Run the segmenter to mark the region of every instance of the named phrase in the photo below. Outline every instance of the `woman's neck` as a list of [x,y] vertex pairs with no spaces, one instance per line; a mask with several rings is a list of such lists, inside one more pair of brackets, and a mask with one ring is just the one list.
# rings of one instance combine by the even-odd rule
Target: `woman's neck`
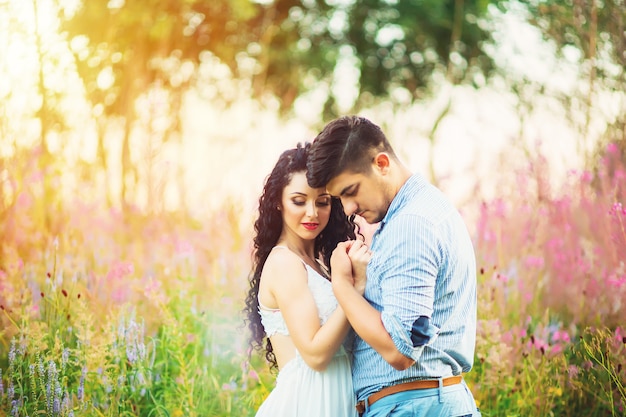
[[314,246],[314,242],[304,241],[296,242],[290,241],[287,239],[280,239],[277,244],[277,246],[283,246],[289,248],[293,252],[299,256],[304,259],[315,259]]

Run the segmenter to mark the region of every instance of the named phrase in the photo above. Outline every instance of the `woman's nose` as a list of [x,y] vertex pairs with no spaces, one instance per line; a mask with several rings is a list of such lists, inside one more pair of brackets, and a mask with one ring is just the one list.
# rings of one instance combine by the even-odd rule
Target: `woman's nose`
[[307,204],[306,214],[311,217],[315,216],[317,212],[315,204],[315,202],[310,202],[312,203]]

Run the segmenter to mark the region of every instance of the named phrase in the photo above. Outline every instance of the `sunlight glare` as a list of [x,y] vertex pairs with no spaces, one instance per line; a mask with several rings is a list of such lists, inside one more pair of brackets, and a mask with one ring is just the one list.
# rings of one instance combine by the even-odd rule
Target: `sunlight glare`
[[97,85],[101,90],[105,91],[112,87],[115,81],[115,77],[112,69],[109,65],[101,70],[98,76],[96,81]]
[[125,4],[125,0],[109,0],[107,7],[110,9],[121,9]]

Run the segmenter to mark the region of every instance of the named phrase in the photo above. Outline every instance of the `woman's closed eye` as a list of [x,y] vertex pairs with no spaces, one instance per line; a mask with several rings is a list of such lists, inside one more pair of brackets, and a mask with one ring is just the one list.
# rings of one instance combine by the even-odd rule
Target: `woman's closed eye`
[[331,205],[331,198],[322,198],[324,199],[317,200],[316,203],[317,206],[324,207]]

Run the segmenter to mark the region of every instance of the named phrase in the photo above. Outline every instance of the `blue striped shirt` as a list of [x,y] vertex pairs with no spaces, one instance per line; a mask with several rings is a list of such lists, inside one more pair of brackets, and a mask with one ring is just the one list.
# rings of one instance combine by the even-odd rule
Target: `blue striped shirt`
[[476,267],[474,250],[466,225],[458,212],[442,193],[419,175],[415,174],[409,178],[393,200],[387,213],[374,234],[371,247],[373,256],[368,266],[365,297],[381,314],[383,324],[400,352],[416,361],[414,365],[403,371],[395,370],[372,348],[357,335],[354,341],[353,381],[357,399],[361,400],[384,387],[412,380],[446,377],[469,371],[473,364],[476,330]]

